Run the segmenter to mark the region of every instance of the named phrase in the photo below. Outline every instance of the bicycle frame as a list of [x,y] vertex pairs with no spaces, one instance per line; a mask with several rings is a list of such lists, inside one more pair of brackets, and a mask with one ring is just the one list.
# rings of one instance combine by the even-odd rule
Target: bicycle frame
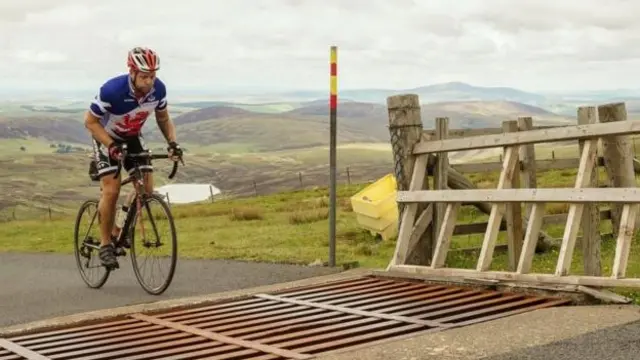
[[[169,159],[169,154],[154,154],[149,150],[139,153],[131,154],[127,152],[127,145],[124,144],[121,158],[118,163],[118,169],[114,175],[114,179],[119,177],[124,164],[125,159],[132,159],[134,163],[134,169],[131,174],[124,179],[121,183],[121,187],[130,183],[133,183],[133,189],[128,193],[126,201],[129,208],[123,225],[115,241],[116,247],[120,247],[121,243],[128,234],[132,222],[136,213],[142,210],[142,200],[148,195],[144,186],[144,176],[140,168],[137,160],[142,159]],[[168,177],[170,180],[174,177],[177,171],[178,166],[178,162],[174,161],[172,170]],[[85,244],[88,246],[98,250],[100,246]],[[141,224],[143,236],[145,235],[144,225]],[[184,165],[184,160],[180,157],[180,162]],[[132,205],[135,200],[136,205],[134,209]]]
[[[128,233],[131,223],[137,210],[138,214],[142,209],[142,200],[146,199],[147,194],[144,184],[144,175],[139,167],[138,159],[169,159],[169,154],[152,154],[150,150],[135,154],[129,154],[127,151],[127,145],[124,144],[121,158],[118,164],[118,169],[114,175],[114,179],[119,177],[124,164],[125,159],[132,159],[134,164],[134,168],[131,174],[121,182],[121,186],[132,183],[134,188],[128,193],[126,202],[129,208],[123,225],[116,240],[116,246],[119,246]],[[171,180],[177,172],[178,162],[174,161],[172,170],[168,177]],[[141,222],[141,229],[144,237],[145,231],[144,226]],[[134,199],[136,203],[135,211],[133,205]],[[184,163],[181,157],[179,162]],[[154,221],[152,217],[151,221]]]

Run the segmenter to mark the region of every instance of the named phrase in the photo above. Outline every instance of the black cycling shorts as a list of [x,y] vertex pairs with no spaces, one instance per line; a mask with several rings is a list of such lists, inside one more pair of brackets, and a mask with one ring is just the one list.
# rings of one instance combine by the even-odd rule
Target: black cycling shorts
[[[97,179],[109,174],[113,175],[117,172],[118,162],[110,158],[108,152],[108,148],[106,147],[94,138],[92,138],[93,148],[93,161],[95,161],[97,170]],[[124,141],[115,139],[116,142],[121,143],[127,143],[127,153],[136,153],[148,150],[145,145],[141,136],[137,137],[125,139]],[[150,159],[138,159],[137,161],[142,172],[152,172],[153,168]],[[124,163],[124,170],[130,173],[134,170],[132,160],[126,159]]]

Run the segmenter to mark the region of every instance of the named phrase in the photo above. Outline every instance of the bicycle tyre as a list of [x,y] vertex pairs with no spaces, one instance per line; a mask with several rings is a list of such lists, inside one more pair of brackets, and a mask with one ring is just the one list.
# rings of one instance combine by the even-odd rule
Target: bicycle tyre
[[[82,279],[88,287],[96,289],[101,288],[109,278],[111,270],[101,266],[101,267],[106,272],[99,278],[97,282],[93,282],[88,279],[81,262],[79,234],[79,229],[81,222],[82,216],[87,208],[92,205],[95,205],[97,211],[99,202],[94,199],[90,199],[83,202],[80,207],[77,214],[74,227],[74,253],[76,260],[76,264]],[[99,259],[98,251],[95,252]],[[99,228],[99,224],[97,221],[96,223]]]
[[[172,251],[171,253],[170,270],[162,285],[155,289],[146,284],[142,278],[138,264],[136,249],[135,228],[138,222],[137,221],[138,213],[136,204],[136,211],[134,215],[133,221],[129,229],[131,241],[130,252],[132,265],[136,278],[143,289],[148,293],[152,295],[159,295],[165,292],[170,285],[174,276],[177,263],[177,238],[173,215],[172,214],[170,208],[161,196],[154,193],[147,196],[147,202],[152,201],[157,201],[165,213],[170,226]],[[149,217],[150,216],[148,207],[144,206],[144,202],[142,202],[143,208],[141,211],[145,211]],[[152,223],[153,229],[149,229],[146,231],[156,231],[154,223]]]

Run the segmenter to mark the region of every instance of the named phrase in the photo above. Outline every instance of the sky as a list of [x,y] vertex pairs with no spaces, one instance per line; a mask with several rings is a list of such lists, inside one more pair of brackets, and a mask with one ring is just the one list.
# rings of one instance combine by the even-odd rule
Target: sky
[[509,86],[530,91],[574,91],[596,89],[637,88],[640,77],[640,2],[628,0],[385,0],[157,0],[151,1],[129,0],[12,0],[0,2],[0,89],[38,91],[96,89],[110,77],[126,72],[126,53],[133,46],[149,46],[160,54],[162,67],[158,75],[171,90],[205,89],[213,93],[241,89],[284,90],[329,88],[329,47],[338,46],[338,89],[375,88],[403,89],[443,82],[460,81],[482,86]]

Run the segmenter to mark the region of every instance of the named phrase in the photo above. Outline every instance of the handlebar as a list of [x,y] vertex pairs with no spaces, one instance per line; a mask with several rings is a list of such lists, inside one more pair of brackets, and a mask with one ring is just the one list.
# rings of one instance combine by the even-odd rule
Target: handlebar
[[[170,158],[168,154],[152,154],[150,150],[145,151],[140,153],[135,153],[131,154],[127,152],[127,145],[123,144],[122,152],[122,156],[118,162],[118,168],[115,174],[114,173],[114,178],[119,178],[125,159],[168,159]],[[178,161],[176,161],[174,161],[173,167],[171,172],[168,177],[170,180],[174,177],[177,171],[178,165]],[[179,161],[184,166],[184,162],[181,155]]]

